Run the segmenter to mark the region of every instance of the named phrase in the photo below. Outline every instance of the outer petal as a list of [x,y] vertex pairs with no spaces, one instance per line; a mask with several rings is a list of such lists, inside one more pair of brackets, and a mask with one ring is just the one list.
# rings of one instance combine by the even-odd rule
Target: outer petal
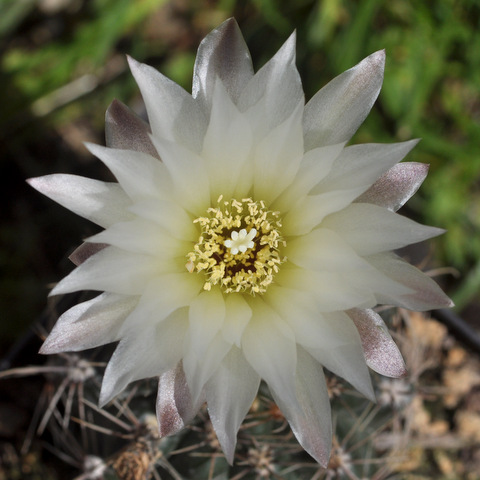
[[153,136],[157,138],[163,138],[186,146],[196,152],[200,152],[206,127],[206,117],[199,104],[181,87],[148,65],[142,64],[128,57],[130,68],[141,91],[146,107]]
[[196,402],[205,383],[217,367],[232,345],[225,341],[220,333],[221,328],[225,318],[225,302],[222,294],[218,288],[211,291],[204,291],[191,301],[189,312],[189,329],[187,338],[183,346],[183,366],[193,401]]
[[428,165],[414,162],[406,162],[394,166],[379,178],[369,189],[356,199],[356,202],[369,203],[384,207],[396,212],[408,199],[414,195],[424,180],[428,172]]
[[282,233],[286,236],[297,236],[304,235],[312,231],[315,227],[319,226],[325,217],[344,208],[352,202],[361,192],[364,188],[358,187],[356,189],[346,190],[338,190],[330,191],[316,195],[309,195],[305,197],[295,205],[291,207],[283,219],[283,224]]
[[357,282],[352,280],[353,273],[357,273],[357,277],[360,276],[360,272],[327,272],[307,270],[303,268],[289,267],[285,266],[275,275],[275,280],[278,285],[300,291],[306,292],[314,296],[317,306],[318,312],[327,312],[347,309],[355,307],[360,307],[364,308],[373,307],[376,303],[373,293],[369,293],[371,286],[357,285]]
[[104,405],[117,395],[131,382],[144,378],[158,376],[171,369],[180,361],[182,354],[182,346],[185,334],[188,328],[186,309],[179,309],[166,320],[154,328],[132,329],[128,334],[123,336],[108,364],[104,376],[100,396],[100,405]]
[[106,243],[130,252],[150,255],[155,259],[180,257],[185,258],[185,252],[191,248],[191,242],[183,241],[173,237],[161,227],[154,223],[137,218],[128,222],[120,222],[97,234],[89,238],[87,241],[92,241],[96,243]]
[[79,351],[95,347],[119,340],[119,330],[124,320],[135,307],[138,302],[138,297],[103,293],[95,298],[72,307],[58,319],[53,329],[40,349],[41,354],[51,354],[69,351]]
[[285,401],[295,402],[296,345],[293,333],[286,323],[260,298],[255,298],[250,302],[253,313],[252,319],[245,329],[242,339],[242,350],[246,359],[254,369],[267,383],[272,389],[283,394]]
[[183,240],[197,241],[199,233],[191,215],[186,212],[185,209],[173,201],[168,200],[153,199],[149,198],[136,203],[128,209],[139,217],[153,222],[169,232],[172,237]]
[[193,401],[197,401],[205,383],[214,372],[232,345],[224,340],[220,332],[225,318],[225,302],[219,288],[208,292],[204,291],[191,301],[189,312],[189,331],[183,347],[183,366]]
[[170,179],[167,171],[163,163],[145,153],[126,150],[113,149],[93,144],[87,143],[86,146],[92,154],[98,158],[111,170],[128,196],[135,200],[142,199],[148,196],[158,198],[164,197],[170,186]]
[[301,120],[303,112],[303,99],[297,107],[286,120],[274,128],[257,144],[253,154],[254,161],[253,166],[253,177],[254,183],[253,187],[254,197],[263,199],[269,206],[289,184],[290,185],[297,172],[303,156],[303,134]]
[[379,93],[382,84],[385,60],[385,51],[377,51],[352,68],[343,73],[330,82],[317,93],[306,105],[304,118],[305,146],[307,151],[316,147],[346,142],[350,139],[368,114]]
[[322,227],[333,230],[343,238],[358,254],[363,256],[404,247],[444,233],[442,229],[422,225],[407,218],[394,213],[384,208],[369,204],[354,203],[340,211],[328,216],[322,223]]
[[232,344],[236,344],[240,349],[241,345],[241,338],[244,330],[252,316],[252,310],[242,295],[227,295],[225,299],[225,306],[226,310],[225,319],[222,326],[222,334],[226,341]]
[[350,272],[356,270],[367,270],[368,265],[350,245],[344,241],[343,237],[336,232],[323,227],[323,223],[321,227],[303,236],[296,237],[289,241],[284,251],[285,254],[290,261],[308,270],[312,270],[332,272]]
[[212,91],[213,101],[209,125],[205,136],[202,153],[207,168],[210,181],[210,198],[214,203],[221,194],[225,199],[245,197],[251,189],[253,179],[250,158],[252,146],[252,132],[245,115],[241,114],[229,96],[224,86],[218,78]]
[[219,368],[208,382],[205,388],[206,396],[210,417],[218,438],[228,462],[232,464],[233,460],[237,434],[239,428],[257,394],[260,382],[260,377],[252,368],[246,360],[241,350],[233,346],[221,364]]
[[297,107],[299,103],[304,101],[304,96],[300,78],[295,65],[295,48],[296,36],[294,32],[272,59],[263,66],[243,89],[238,102],[239,109],[247,115],[256,141],[263,138],[271,129],[285,121]]
[[169,273],[158,275],[143,289],[138,306],[126,320],[124,327],[125,331],[136,328],[141,329],[150,325],[158,323],[162,321],[178,308],[187,306],[195,299],[202,288],[203,284],[202,278],[197,275],[193,275],[185,271],[181,273]]
[[204,400],[202,396],[196,404],[192,403],[189,389],[182,366],[182,361],[177,366],[161,375],[159,379],[157,402],[157,415],[160,437],[175,434],[180,430],[194,418]]
[[128,253],[114,247],[108,247],[90,257],[67,276],[60,281],[50,293],[50,295],[57,295],[82,290],[96,290],[129,295],[140,295],[146,284],[160,269],[152,260],[150,256]]
[[375,371],[383,375],[391,377],[398,378],[406,375],[407,371],[403,358],[397,346],[393,340],[383,320],[377,313],[372,310],[364,310],[354,309],[347,312],[347,313],[354,323],[360,335],[367,365]]
[[210,205],[210,183],[204,159],[195,153],[187,149],[184,145],[169,141],[152,137],[153,142],[161,156],[174,186],[173,191],[172,198],[187,211],[199,216],[205,215],[205,211]]
[[97,253],[102,250],[108,246],[108,244],[97,243],[93,243],[85,242],[78,247],[70,254],[68,258],[77,266],[78,266],[88,259],[91,256]]
[[334,345],[330,348],[319,348],[305,347],[308,352],[319,362],[332,372],[346,380],[370,400],[375,401],[375,397],[369,373],[364,356],[359,334],[350,318],[344,312],[334,312],[336,313],[324,314],[327,319],[337,322],[338,331],[341,331],[344,341],[343,345]]
[[190,332],[192,337],[191,342],[191,347],[198,354],[203,354],[206,350],[208,346],[221,328],[225,318],[225,302],[222,294],[219,289],[214,289],[209,292],[203,291],[191,302],[189,312]]
[[423,311],[438,308],[443,308],[452,307],[453,303],[433,280],[418,269],[404,261],[397,256],[391,253],[380,253],[366,258],[372,265],[386,275],[398,282],[409,287],[414,293],[401,294],[395,295],[377,295],[378,303],[398,305],[416,311]]
[[131,215],[126,209],[132,202],[118,184],[99,181],[73,175],[63,174],[54,174],[41,177],[33,178],[26,180],[32,187],[61,205],[79,215],[103,227],[107,227],[119,221],[130,219]]
[[339,144],[316,148],[305,153],[303,157],[296,175],[290,184],[275,202],[273,208],[283,211],[288,211],[288,209],[307,193],[326,176],[330,171],[333,163],[342,151],[344,147],[343,143]]
[[327,389],[321,366],[309,354],[299,347],[297,353],[297,369],[295,378],[296,394],[297,401],[293,403],[283,395],[283,391],[276,391],[270,387],[272,395],[291,426],[292,430],[302,447],[321,465],[326,469],[329,459],[331,446],[332,430],[330,403]]
[[210,343],[207,349],[199,354],[191,347],[192,343],[191,333],[187,338],[185,343],[190,346],[185,349],[183,357],[183,367],[189,388],[191,396],[193,402],[197,402],[202,395],[205,384],[219,367],[222,361],[232,347],[232,345],[224,340],[221,334],[217,334]]
[[349,336],[350,328],[350,320],[343,316],[339,319],[336,317],[330,317],[323,314],[319,314],[314,297],[304,292],[273,285],[269,288],[268,295],[265,296],[265,300],[290,327],[294,333],[296,343],[306,348],[333,349],[351,343],[351,339],[358,340],[357,335]]
[[311,193],[316,194],[323,192],[339,190],[355,190],[360,187],[365,191],[382,175],[394,165],[401,161],[415,146],[419,140],[411,140],[406,142],[387,144],[365,144],[350,146],[344,149],[333,165],[330,174],[326,177],[313,189]]
[[253,68],[250,54],[236,21],[232,18],[227,20],[203,39],[199,47],[195,62],[193,79],[192,94],[204,107],[204,111],[210,111],[211,105],[212,93],[216,78],[220,78],[227,90],[232,100],[236,102],[242,90],[253,75]]
[[151,133],[150,126],[125,105],[117,100],[113,100],[106,112],[105,125],[106,145],[111,148],[132,150],[142,152],[160,159],[156,150],[151,142],[149,134]]

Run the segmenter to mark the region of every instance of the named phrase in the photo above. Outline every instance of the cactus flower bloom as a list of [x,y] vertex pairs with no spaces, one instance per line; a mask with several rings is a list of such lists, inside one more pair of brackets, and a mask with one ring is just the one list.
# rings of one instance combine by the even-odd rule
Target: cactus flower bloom
[[416,191],[428,173],[426,164],[399,163],[418,142],[345,146],[375,102],[382,84],[385,54],[377,51],[326,85],[306,103],[295,61],[295,34],[291,35],[273,58],[255,74],[248,49],[235,21],[230,18],[201,42],[195,64],[192,95],[148,65],[128,60],[145,102],[149,125],[116,100],[106,112],[106,147],[90,144],[86,147],[110,169],[119,183],[111,183],[58,173],[28,180],[33,187],[65,207],[99,225],[103,230],[85,241],[71,257],[77,267],[53,288],[51,296],[87,289],[102,292],[95,298],[73,307],[61,316],[40,350],[46,354],[87,349],[112,342],[119,342],[104,374],[99,403],[105,405],[134,380],[158,376],[157,414],[161,436],[174,433],[192,419],[204,401],[227,460],[233,462],[237,432],[264,379],[302,447],[324,467],[328,464],[332,432],[330,408],[323,367],[345,379],[368,398],[375,398],[368,367],[388,377],[404,376],[405,362],[374,307],[384,303],[418,311],[451,306],[451,302],[432,279],[391,252],[395,249],[436,236],[443,230],[421,225],[395,213]]

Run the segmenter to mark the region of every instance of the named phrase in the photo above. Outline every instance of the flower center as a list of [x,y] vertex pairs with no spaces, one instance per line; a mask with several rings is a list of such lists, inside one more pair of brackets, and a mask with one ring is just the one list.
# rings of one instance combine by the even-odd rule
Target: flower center
[[212,286],[218,284],[225,293],[240,292],[247,292],[253,295],[265,293],[279,269],[279,265],[286,260],[280,257],[279,248],[286,245],[279,232],[281,225],[278,212],[268,211],[263,201],[254,202],[250,197],[239,200],[226,201],[220,196],[215,207],[210,207],[205,217],[198,217],[193,221],[201,226],[201,234],[192,251],[187,255],[188,261],[186,267],[189,272],[204,272],[206,276],[204,290],[211,290]]

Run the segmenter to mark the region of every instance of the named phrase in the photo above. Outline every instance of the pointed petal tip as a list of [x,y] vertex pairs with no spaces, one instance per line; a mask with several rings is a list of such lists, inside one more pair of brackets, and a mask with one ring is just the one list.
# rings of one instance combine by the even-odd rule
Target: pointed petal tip
[[133,75],[135,76],[135,73],[141,70],[142,66],[144,67],[147,66],[138,61],[134,58],[127,54],[126,56],[128,65]]
[[48,347],[48,336],[47,338],[42,345],[39,350],[38,353],[42,355],[47,355],[55,353],[58,353],[50,350]]
[[57,345],[55,343],[51,338],[51,334],[50,334],[39,349],[38,353],[42,355],[49,355],[61,353],[65,352],[65,350],[61,348]]
[[330,462],[330,451],[328,451],[325,456],[319,457],[313,457],[319,464],[322,468],[327,469]]
[[375,65],[377,65],[383,69],[385,64],[386,56],[386,51],[384,48],[373,53],[369,56],[367,58],[371,60]]
[[135,66],[140,64],[140,62],[139,62],[131,56],[127,54],[126,56],[127,60],[128,63],[130,68],[132,68],[132,65],[136,65]]
[[54,174],[52,175],[47,175],[38,177],[34,177],[26,179],[26,183],[36,190],[41,193],[43,193],[48,190],[49,180],[50,177],[51,179]]
[[84,145],[87,150],[94,155],[95,155],[94,151],[96,147],[99,147],[99,145],[97,145],[91,142],[86,142],[88,141],[82,143],[84,144]]
[[115,98],[114,98],[107,108],[105,115],[105,119],[107,120],[111,119],[114,115],[114,112],[123,109],[125,106],[122,102]]
[[234,17],[230,17],[227,19],[218,26],[220,27],[217,27],[217,30],[221,30],[234,29],[239,29],[239,27],[238,23]]
[[102,385],[99,397],[98,404],[99,407],[102,408],[110,402],[115,396],[116,395],[112,395],[112,392],[107,391],[104,387],[103,382]]
[[441,308],[451,308],[455,307],[455,302],[454,304],[453,300],[448,297],[446,297],[445,306]]
[[61,293],[59,293],[57,288],[58,284],[57,285],[56,284],[48,294],[48,297],[52,297],[57,295],[59,294]]

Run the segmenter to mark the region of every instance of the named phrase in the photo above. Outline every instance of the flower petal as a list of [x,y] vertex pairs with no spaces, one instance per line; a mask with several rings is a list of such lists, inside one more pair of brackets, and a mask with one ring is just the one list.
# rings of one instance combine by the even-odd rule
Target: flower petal
[[207,168],[210,181],[210,197],[213,202],[222,194],[225,199],[245,197],[251,189],[253,180],[250,158],[252,146],[252,132],[246,117],[241,114],[228,95],[225,87],[218,78],[212,91],[213,99],[210,120],[204,140],[202,154]]
[[138,297],[104,293],[95,298],[72,307],[60,316],[52,330],[40,349],[41,354],[51,354],[69,351],[79,351],[99,346],[119,340],[119,330],[124,320],[135,307],[138,302]]
[[106,112],[105,124],[106,146],[112,148],[139,151],[160,159],[156,150],[151,142],[149,134],[151,133],[150,126],[125,105],[117,100],[113,100]]
[[246,359],[253,368],[267,383],[275,392],[282,392],[286,401],[295,402],[296,345],[293,333],[290,328],[261,298],[256,297],[250,302],[253,313],[252,318],[245,329],[242,338],[242,350]]
[[316,148],[305,153],[302,159],[295,177],[289,185],[275,202],[273,208],[283,211],[288,210],[295,203],[305,195],[309,193],[314,186],[327,176],[331,169],[333,163],[340,154],[344,147],[344,143]]
[[232,347],[232,345],[224,340],[221,334],[217,334],[203,352],[198,353],[192,346],[195,342],[190,331],[185,342],[186,346],[183,358],[183,367],[189,388],[191,396],[193,402],[197,402],[201,396],[206,383],[219,367],[222,361]]
[[332,349],[350,343],[349,337],[343,337],[344,329],[342,326],[347,320],[343,318],[338,322],[336,317],[332,318],[319,313],[314,297],[305,292],[272,285],[265,296],[265,300],[290,327],[294,333],[296,343],[305,347]]
[[225,299],[225,306],[226,310],[225,319],[222,328],[222,333],[225,340],[232,344],[236,344],[239,348],[241,345],[241,338],[245,328],[252,316],[252,310],[242,295],[227,295]]
[[271,204],[292,181],[296,174],[303,156],[303,134],[301,120],[303,112],[303,99],[286,120],[272,129],[256,146],[253,153],[253,187],[254,197],[263,199],[267,204]]
[[428,170],[428,165],[414,162],[406,162],[394,166],[379,178],[369,189],[356,199],[356,202],[373,204],[387,208],[393,211],[397,211],[418,189],[426,177]]
[[148,281],[159,271],[159,267],[153,262],[151,256],[129,253],[115,247],[108,247],[90,257],[59,282],[50,293],[50,296],[82,290],[96,290],[128,295],[140,295]]
[[352,321],[344,312],[324,313],[325,317],[331,321],[335,321],[338,332],[340,332],[344,343],[340,345],[334,345],[330,348],[324,346],[321,348],[304,346],[305,348],[315,359],[332,372],[348,381],[353,386],[370,400],[375,401],[375,396],[372,385],[370,376],[364,356],[361,340],[359,334]]
[[150,328],[132,329],[122,337],[106,368],[102,384],[99,403],[102,407],[122,391],[128,384],[136,380],[160,375],[174,367],[181,360],[184,337],[188,328],[187,309],[179,309],[158,325]]
[[158,391],[156,407],[159,430],[159,434],[162,439],[165,436],[175,434],[190,422],[194,418],[204,401],[204,396],[201,397],[196,404],[192,404],[190,393],[181,362],[177,366],[162,374],[159,379]]
[[127,56],[130,68],[140,89],[145,103],[152,132],[155,138],[163,138],[173,142],[177,142],[196,152],[201,150],[206,127],[206,117],[199,104],[194,98],[181,87],[148,65],[142,64]]
[[151,221],[168,231],[171,236],[178,239],[192,241],[198,239],[199,233],[195,225],[191,216],[179,205],[173,201],[169,200],[154,199],[150,198],[137,202],[130,207],[128,210],[143,219]]
[[190,303],[189,314],[189,331],[184,345],[183,360],[183,366],[193,401],[196,402],[202,390],[205,383],[215,370],[232,345],[225,341],[220,333],[225,317],[225,302],[222,294],[218,288],[211,291],[203,291]]
[[185,257],[185,252],[191,248],[191,242],[183,241],[173,237],[161,227],[155,223],[137,218],[128,222],[120,222],[89,238],[87,242],[104,243],[120,248],[129,252],[150,255],[158,259],[168,257],[168,258]]
[[393,166],[402,160],[415,146],[419,140],[411,140],[406,142],[387,144],[365,144],[349,146],[344,149],[332,166],[331,173],[320,182],[311,192],[313,194],[338,190],[352,190],[356,192],[360,188],[362,193],[368,189],[376,180]]
[[411,289],[414,293],[398,294],[391,294],[377,295],[378,303],[397,305],[415,311],[424,311],[439,308],[444,308],[453,307],[453,303],[433,280],[418,269],[399,258],[398,256],[392,253],[381,253],[367,257],[367,261],[380,271],[397,282],[406,286]]
[[354,323],[359,333],[361,339],[365,357],[368,366],[378,373],[387,376],[397,378],[405,376],[407,372],[404,360],[397,346],[393,340],[384,321],[377,313],[370,309],[366,310],[353,309],[347,312],[347,313]]
[[200,276],[192,275],[186,271],[181,273],[166,273],[158,275],[150,281],[148,285],[143,289],[139,303],[137,307],[129,316],[126,320],[123,328],[127,330],[136,328],[140,329],[153,324],[161,322],[173,312],[179,308],[187,306],[195,299],[202,288],[203,282]]
[[27,182],[35,189],[66,208],[83,217],[103,227],[107,227],[119,221],[126,220],[132,217],[125,208],[132,202],[117,183],[109,183],[68,174],[54,174],[41,177],[28,179]]
[[285,416],[301,446],[322,466],[326,468],[329,460],[332,437],[332,427],[329,397],[322,368],[306,351],[299,347],[297,351],[297,366],[295,379],[296,395],[297,402],[292,403],[283,395],[283,391],[276,391],[270,387],[273,398]]
[[285,121],[295,110],[304,99],[300,76],[295,65],[295,52],[296,34],[293,33],[271,60],[264,65],[246,85],[241,94],[237,104],[240,110],[246,114],[257,141],[265,136],[271,129]]
[[222,294],[219,289],[212,289],[212,291],[203,291],[190,303],[189,316],[190,327],[189,330],[190,337],[188,347],[185,348],[186,353],[190,350],[194,351],[196,355],[203,355],[206,351],[209,345],[222,327],[225,317],[225,302]]
[[[355,307],[369,308],[375,305],[376,301],[370,286],[361,285],[354,276],[353,272],[344,273],[340,272],[314,271],[302,268],[290,267],[285,266],[275,275],[275,280],[278,285],[297,290],[313,294],[317,305],[318,312],[325,312],[348,309]],[[362,272],[357,272],[359,278],[363,277]]]
[[91,256],[97,253],[102,250],[108,246],[107,244],[95,243],[84,242],[71,253],[68,258],[73,263],[78,266],[88,259]]
[[108,148],[89,143],[85,144],[89,151],[103,162],[113,173],[128,196],[134,200],[143,199],[146,197],[163,198],[166,193],[170,191],[170,179],[168,173],[164,164],[157,159],[144,153],[125,150]]
[[206,384],[205,391],[210,417],[218,438],[228,462],[232,465],[233,461],[237,433],[241,424],[256,396],[260,382],[260,377],[245,359],[242,351],[234,346],[223,360],[219,368]]
[[366,58],[354,67],[338,76],[319,91],[307,104],[305,108],[304,124],[305,138],[305,147],[307,151],[316,147],[329,145],[348,141],[353,135],[368,114],[379,93],[382,84],[385,61],[385,53],[383,50],[374,53]]
[[286,236],[298,236],[307,234],[320,224],[326,216],[338,211],[344,208],[348,205],[361,193],[362,189],[360,187],[355,190],[341,190],[331,191],[315,195],[309,195],[305,197],[290,209],[283,218],[282,233]]
[[152,137],[153,142],[162,158],[163,162],[170,175],[171,181],[173,184],[173,192],[171,198],[174,200],[186,210],[197,216],[205,215],[206,210],[210,205],[210,183],[204,159],[181,144],[159,139]]
[[310,194],[291,208],[284,218],[283,225],[283,231],[285,235],[299,235],[307,233],[320,223],[328,215],[343,209],[363,193],[386,171],[402,159],[419,141],[416,140],[394,144],[369,144],[357,145],[345,148],[335,161],[331,169],[331,173],[322,180],[311,190]]
[[333,230],[350,245],[358,254],[363,256],[399,248],[425,240],[444,233],[442,229],[422,225],[390,211],[385,208],[370,204],[354,203],[340,211],[326,217],[322,223],[322,227]]
[[203,39],[199,47],[195,62],[192,89],[192,95],[203,105],[206,112],[210,111],[213,92],[213,87],[218,77],[225,86],[231,99],[236,102],[243,88],[253,75],[253,68],[250,54],[236,21],[232,18],[227,20]]
[[350,272],[358,269],[365,270],[368,265],[350,245],[344,241],[343,237],[336,232],[323,227],[324,221],[321,227],[305,235],[295,237],[287,243],[284,253],[289,260],[297,265],[309,270],[314,270],[332,272]]

